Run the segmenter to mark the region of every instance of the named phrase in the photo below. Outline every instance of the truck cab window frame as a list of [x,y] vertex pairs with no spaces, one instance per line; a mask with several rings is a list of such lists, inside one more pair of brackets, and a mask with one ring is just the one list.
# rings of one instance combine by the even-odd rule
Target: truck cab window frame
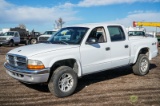
[[108,29],[111,41],[112,42],[120,41],[124,41],[126,39],[125,34],[121,26],[109,26],[107,27]]
[[106,34],[104,28],[105,27],[97,27],[93,29],[90,33],[87,39],[86,43],[89,43],[89,40],[93,38],[94,40],[95,38],[95,43],[103,43],[107,42]]

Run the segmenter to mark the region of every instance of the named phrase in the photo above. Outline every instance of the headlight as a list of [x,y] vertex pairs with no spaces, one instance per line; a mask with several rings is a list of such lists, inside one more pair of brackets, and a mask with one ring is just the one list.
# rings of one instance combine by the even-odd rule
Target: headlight
[[5,57],[5,58],[8,63],[9,63],[9,58],[7,54]]
[[41,61],[35,60],[30,60],[29,58],[27,66],[28,69],[31,69],[36,70],[34,69],[38,70],[46,68],[45,67]]
[[6,39],[6,40],[10,40],[12,38],[9,37],[7,38]]

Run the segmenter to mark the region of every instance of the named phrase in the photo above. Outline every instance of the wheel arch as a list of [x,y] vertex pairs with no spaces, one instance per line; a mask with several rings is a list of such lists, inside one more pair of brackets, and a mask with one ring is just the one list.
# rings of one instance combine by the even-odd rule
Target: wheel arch
[[77,72],[77,76],[80,77],[82,76],[82,70],[81,65],[79,60],[71,57],[69,58],[67,58],[55,59],[51,61],[49,67],[50,65],[50,74],[48,80],[49,81],[53,73],[58,67],[63,66],[67,66],[71,67],[74,71],[76,74]]
[[12,40],[14,43],[14,39],[10,39],[10,43]]
[[137,51],[133,62],[134,64],[137,60],[139,55],[142,54],[146,54],[149,60],[151,59],[151,53],[149,47],[140,47]]

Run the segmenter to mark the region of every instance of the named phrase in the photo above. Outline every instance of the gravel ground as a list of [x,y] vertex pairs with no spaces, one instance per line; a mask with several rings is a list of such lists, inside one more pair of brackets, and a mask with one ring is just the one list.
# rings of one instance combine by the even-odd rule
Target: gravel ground
[[150,73],[145,76],[137,76],[132,73],[132,69],[129,67],[125,67],[121,68],[98,73],[90,75],[84,76],[83,78],[79,79],[78,85],[75,93],[71,96],[64,98],[58,98],[52,95],[49,91],[47,85],[32,85],[24,84],[12,78],[8,75],[6,74],[5,69],[2,64],[5,62],[5,56],[6,52],[16,47],[9,47],[5,46],[7,47],[0,47],[0,106],[4,106],[8,105],[17,106],[22,105],[39,106],[43,105],[48,106],[67,106],[65,105],[72,106],[85,106],[83,105],[90,106],[88,105],[97,106],[105,105],[110,106],[114,105],[123,106],[160,106],[160,56],[154,58],[151,62]]

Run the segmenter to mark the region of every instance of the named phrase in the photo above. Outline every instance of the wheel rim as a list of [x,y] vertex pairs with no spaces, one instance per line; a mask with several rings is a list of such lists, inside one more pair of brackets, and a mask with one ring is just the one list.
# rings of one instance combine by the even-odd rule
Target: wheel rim
[[36,39],[32,39],[31,42],[32,44],[36,44],[36,42],[37,44]]
[[146,59],[142,59],[141,64],[140,66],[142,67],[140,67],[142,72],[146,72],[148,68],[148,61]]
[[71,89],[73,86],[74,81],[72,75],[68,73],[64,73],[60,78],[58,83],[59,89],[63,92],[68,92],[70,89],[71,91]]

